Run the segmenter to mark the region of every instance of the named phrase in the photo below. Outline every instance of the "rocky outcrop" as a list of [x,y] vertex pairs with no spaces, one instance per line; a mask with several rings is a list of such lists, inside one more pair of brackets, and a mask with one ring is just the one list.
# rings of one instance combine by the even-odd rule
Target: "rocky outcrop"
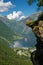
[[36,48],[36,51],[32,52],[31,55],[31,59],[33,63],[33,65],[43,65],[43,11],[42,13],[38,18],[38,20],[33,22],[27,21],[26,25],[27,25],[32,28],[33,31],[37,39],[36,42],[37,40],[36,46],[35,44]]

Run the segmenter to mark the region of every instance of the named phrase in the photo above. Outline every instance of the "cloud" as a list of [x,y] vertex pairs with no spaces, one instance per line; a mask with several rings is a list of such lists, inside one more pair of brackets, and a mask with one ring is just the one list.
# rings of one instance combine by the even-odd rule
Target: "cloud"
[[20,19],[21,20],[26,18],[26,16],[21,16]]
[[15,10],[12,14],[7,15],[7,18],[10,19],[18,19],[22,13],[21,11],[16,12]]
[[18,12],[14,11],[13,13],[7,15],[7,18],[11,20],[12,19],[16,20],[20,20],[25,18],[27,17],[23,16],[23,12],[21,11],[16,11]]
[[14,5],[12,4],[11,1],[5,3],[5,2],[2,1],[4,0],[0,0],[0,12],[8,11],[8,9],[12,6]]

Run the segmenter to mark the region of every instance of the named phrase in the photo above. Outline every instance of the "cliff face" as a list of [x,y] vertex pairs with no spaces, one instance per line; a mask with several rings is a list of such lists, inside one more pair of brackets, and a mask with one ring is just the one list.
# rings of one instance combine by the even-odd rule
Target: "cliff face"
[[35,33],[36,37],[40,38],[41,41],[43,41],[43,21],[40,20],[38,24],[39,25],[34,26],[33,31]]
[[43,40],[43,11],[42,14],[41,13],[36,21],[32,21],[28,20],[26,21],[26,25],[32,28],[33,31],[37,38],[39,38],[42,42]]
[[31,59],[33,63],[33,65],[43,65],[43,12],[38,19],[38,20],[34,22],[28,21],[26,22],[26,26],[27,25],[32,28],[33,31],[37,39],[36,42],[37,40],[36,46],[35,44],[36,48],[36,51],[32,52],[31,55]]

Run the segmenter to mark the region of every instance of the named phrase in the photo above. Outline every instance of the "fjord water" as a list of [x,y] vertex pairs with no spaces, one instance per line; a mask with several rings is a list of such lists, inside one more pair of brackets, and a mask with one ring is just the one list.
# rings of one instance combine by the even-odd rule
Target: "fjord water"
[[12,46],[17,47],[34,47],[36,43],[36,38],[33,32],[31,30],[30,33],[28,35],[24,35],[24,38],[20,40],[16,40],[14,41],[14,45]]

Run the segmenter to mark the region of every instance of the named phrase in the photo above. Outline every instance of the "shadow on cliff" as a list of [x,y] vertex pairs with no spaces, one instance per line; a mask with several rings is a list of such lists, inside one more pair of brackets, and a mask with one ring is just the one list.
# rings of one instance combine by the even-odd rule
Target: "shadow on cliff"
[[33,63],[33,65],[43,65],[43,11],[39,16],[37,20],[32,22],[32,21],[27,20],[26,23],[27,26],[31,27],[37,39],[36,42],[37,40],[36,46],[35,44],[36,48],[36,51],[32,52],[31,55],[31,60]]

